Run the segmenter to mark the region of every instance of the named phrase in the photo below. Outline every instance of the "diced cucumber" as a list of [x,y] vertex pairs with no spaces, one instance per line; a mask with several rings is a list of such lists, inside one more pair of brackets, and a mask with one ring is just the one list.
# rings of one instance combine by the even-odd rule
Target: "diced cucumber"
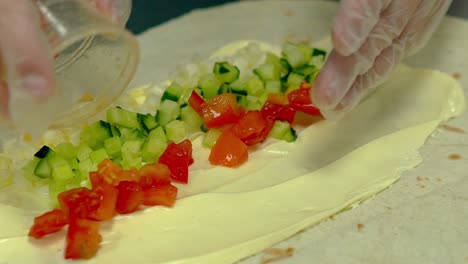
[[274,139],[284,140],[288,142],[292,142],[296,140],[297,139],[297,135],[295,131],[290,125],[288,122],[282,121],[275,121],[274,125],[272,129],[269,134],[269,137],[276,138]]
[[247,105],[247,96],[245,95],[236,95],[237,102],[239,106],[241,106],[245,108]]
[[306,45],[298,44],[298,45],[291,43],[286,43],[283,47],[283,55],[291,66],[294,68],[296,68],[306,64],[310,61],[312,54],[312,50],[308,47]]
[[[52,175],[52,168],[49,162],[48,161],[51,157],[55,156],[55,153],[50,148],[47,152],[46,156],[43,156],[43,158],[39,160],[34,170],[34,175],[41,178],[50,178]],[[34,157],[36,157],[36,158],[43,155],[39,155]]]
[[34,186],[36,186],[44,184],[47,182],[48,178],[41,178],[37,176],[34,172],[37,166],[37,164],[42,160],[34,156],[34,158],[27,163],[22,167],[22,171],[25,178]]
[[76,151],[76,158],[77,158],[79,162],[81,162],[87,159],[89,159],[89,154],[93,151],[88,145],[84,144],[81,144],[77,146]]
[[300,87],[304,79],[304,76],[298,73],[292,72],[291,72],[288,77],[287,82],[288,91],[296,89]]
[[56,155],[52,155],[47,157],[47,161],[52,171],[52,177],[54,181],[66,181],[72,179],[75,175],[72,169],[68,163],[63,157]]
[[125,140],[136,140],[145,141],[147,137],[148,133],[144,130],[140,128],[136,129],[135,128],[132,132]]
[[51,151],[50,147],[46,146],[45,144],[43,147],[36,152],[34,156],[40,159],[42,159],[46,157],[49,153]]
[[312,57],[322,56],[324,58],[326,57],[327,53],[326,51],[321,49],[315,48],[313,48],[312,51]]
[[105,139],[110,138],[112,135],[111,131],[110,124],[106,122],[101,120],[102,121],[98,121],[83,129],[80,134],[80,142],[83,143],[87,144],[92,150],[97,149],[103,147],[103,143]]
[[69,159],[67,159],[67,161],[72,169],[75,170],[79,168],[79,163],[76,157]]
[[280,79],[280,73],[278,68],[273,64],[267,63],[263,63],[265,64],[261,64],[258,68],[254,69],[254,73],[260,77],[263,81],[278,80]]
[[109,156],[105,149],[103,148],[96,150],[90,153],[89,156],[92,162],[96,164],[99,164],[106,159],[110,158],[109,157]]
[[75,159],[76,155],[76,148],[72,143],[68,142],[63,142],[54,147],[54,151],[55,151],[57,155],[61,156],[66,159],[68,160]]
[[161,101],[170,100],[177,102],[179,102],[179,100],[184,92],[184,88],[181,85],[174,81],[169,86],[165,91],[162,96]]
[[247,103],[246,106],[246,110],[260,110],[262,108],[263,104],[259,97],[249,96],[247,96],[246,99]]
[[56,181],[50,181],[49,184],[49,197],[53,207],[56,208],[60,208],[60,206],[58,200],[58,195],[63,192],[67,190],[66,187],[66,182]]
[[152,130],[158,126],[158,124],[156,120],[156,117],[150,114],[146,114],[146,115],[137,113],[137,117],[140,123],[140,126],[148,132]]
[[111,133],[113,137],[120,137],[121,135],[120,129],[116,126],[115,125],[111,125]]
[[176,120],[179,115],[180,111],[179,105],[175,102],[170,100],[165,100],[167,101],[162,102],[158,111],[157,112],[156,119],[159,124],[164,126],[173,120]]
[[164,128],[160,126],[155,129],[151,131],[146,141],[143,145],[141,151],[141,156],[144,162],[153,162],[157,161],[161,154],[163,153],[167,146],[167,140]]
[[210,129],[205,135],[202,144],[203,146],[212,149],[215,144],[217,140],[222,133],[222,131],[218,129]]
[[128,138],[132,135],[134,129],[126,128],[119,128],[120,134],[120,138],[121,136],[122,140],[126,140]]
[[313,73],[308,75],[307,77],[306,75],[305,81],[310,84],[312,84],[320,71],[318,68],[317,71]]
[[200,127],[203,122],[203,120],[197,112],[189,105],[185,106],[186,107],[181,108],[180,113],[181,120],[184,121],[188,129],[188,132],[198,132],[200,131]]
[[263,81],[256,75],[252,75],[247,81],[246,84],[246,88],[248,95],[254,96],[258,96],[262,94],[263,93],[265,89]]
[[291,66],[288,63],[286,59],[280,58],[274,54],[272,53],[267,53],[265,63],[274,65],[276,68],[279,74],[280,79],[281,78],[287,75],[288,75],[291,70]]
[[281,81],[277,80],[270,80],[265,82],[265,92],[268,93],[280,93],[282,92],[282,88]]
[[120,137],[113,137],[105,140],[104,145],[106,151],[110,158],[113,159],[121,156],[122,141]]
[[216,62],[214,66],[213,72],[218,79],[224,83],[231,83],[235,81],[239,78],[240,73],[239,68],[227,62]]
[[124,143],[122,147],[122,165],[125,169],[132,168],[137,168],[141,167],[142,163],[141,165],[142,159],[140,153],[141,153],[140,149],[141,149],[144,142],[145,141],[137,140],[131,140],[124,142]]
[[214,97],[218,94],[218,90],[221,84],[221,83],[218,79],[214,74],[208,73],[209,74],[202,75],[199,80],[198,85],[202,92],[203,97],[208,100]]
[[178,120],[174,120],[167,124],[165,127],[166,136],[168,141],[171,141],[175,143],[179,143],[180,142],[186,138],[186,130],[185,123],[182,121]]
[[202,123],[200,127],[200,130],[203,132],[207,132],[209,130],[206,126],[205,123]]
[[221,85],[218,90],[218,94],[231,93],[231,89],[229,85],[225,83]]
[[313,74],[319,70],[316,66],[312,65],[304,65],[302,66],[297,68],[292,71],[299,74],[300,74],[304,76],[309,76],[307,75]]
[[230,87],[230,91],[233,93],[240,95],[247,95],[246,83],[245,85],[245,83],[240,81],[241,80],[237,80],[229,85]]
[[79,163],[79,169],[80,173],[84,178],[84,176],[88,177],[89,173],[90,172],[94,170],[97,165],[92,162],[90,158],[84,160]]
[[123,127],[132,129],[137,128],[140,126],[138,121],[137,114],[137,113],[125,110],[119,107],[115,107],[108,110],[107,111],[107,120],[112,124],[114,124],[120,127]]

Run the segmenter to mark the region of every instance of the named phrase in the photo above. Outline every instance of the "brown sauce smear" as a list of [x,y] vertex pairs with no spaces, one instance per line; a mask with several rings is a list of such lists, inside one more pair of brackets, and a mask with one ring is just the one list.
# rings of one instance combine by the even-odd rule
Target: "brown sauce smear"
[[451,160],[458,160],[462,159],[462,156],[459,154],[453,153],[455,154],[451,154],[447,157]]
[[286,248],[288,249],[272,248],[271,248],[264,250],[264,253],[268,255],[269,256],[264,256],[261,261],[261,264],[266,264],[281,260],[290,257],[294,255],[295,249],[291,247]]
[[358,231],[362,231],[364,228],[364,224],[359,223],[358,225],[357,223],[357,227]]
[[452,132],[460,134],[466,134],[466,131],[464,129],[456,127],[450,126],[445,124],[440,126],[441,128],[450,132]]

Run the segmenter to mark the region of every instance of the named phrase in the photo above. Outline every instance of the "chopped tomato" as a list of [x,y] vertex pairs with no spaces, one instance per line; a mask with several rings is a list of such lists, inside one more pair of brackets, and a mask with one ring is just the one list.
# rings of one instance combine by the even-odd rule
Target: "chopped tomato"
[[271,93],[267,95],[267,100],[275,104],[283,105],[287,105],[288,103],[288,99],[286,95],[279,93]]
[[97,171],[93,171],[89,173],[89,177],[91,184],[92,187],[94,188],[103,184],[105,183]]
[[263,142],[271,130],[273,126],[273,121],[268,119],[264,119],[260,111],[256,110],[257,111],[249,111],[243,115],[240,119],[235,125],[230,128],[233,134],[243,141],[246,145],[253,145],[260,142]]
[[122,172],[122,168],[116,164],[114,163],[109,159],[105,159],[105,160],[101,162],[98,166],[98,173],[102,181],[108,184],[114,185],[115,186],[117,185],[115,181],[118,179]]
[[127,181],[123,181],[119,183],[118,188],[119,192],[116,207],[116,211],[121,214],[126,214],[131,213],[137,210],[139,206],[143,203],[144,196],[142,188],[139,183],[135,182]]
[[241,113],[241,109],[237,103],[236,95],[229,93],[218,95],[207,101],[203,104],[202,111],[202,117],[207,128],[214,128],[223,126],[228,124],[232,124],[238,121]]
[[67,234],[65,256],[66,259],[89,259],[96,255],[97,251],[98,251],[100,242],[102,241],[102,237],[99,233],[100,224],[99,222],[83,219],[75,219],[70,222]]
[[37,217],[35,217],[33,226],[31,228],[28,235],[34,238],[39,239],[46,235],[54,233],[60,231],[64,226],[68,224],[68,218],[66,214],[61,210],[59,209],[55,209]]
[[217,140],[211,151],[209,158],[210,163],[214,165],[219,165],[229,167],[234,167],[239,165],[245,162],[248,158],[248,148],[246,144],[232,133],[230,130],[225,130],[220,136]]
[[64,212],[70,219],[75,218],[87,218],[91,212],[93,212],[97,210],[99,206],[99,203],[90,203],[90,198],[91,190],[84,187],[80,187],[63,192],[58,195],[59,204]]
[[273,103],[267,100],[261,110],[261,111],[263,118],[267,119],[285,121],[291,123],[294,121],[294,117],[296,112],[293,108],[288,105],[282,105]]
[[195,91],[192,91],[190,98],[189,98],[188,102],[193,109],[201,116],[202,115],[202,111],[203,105],[205,102],[203,98]]
[[193,163],[192,152],[192,146],[191,141],[187,139],[177,144],[172,142],[171,142],[163,153],[159,159],[159,163],[167,165],[167,166],[171,172],[171,176],[173,179],[183,183],[188,183],[188,169],[189,165]]
[[89,213],[88,218],[91,219],[101,221],[107,220],[113,218],[116,213],[116,206],[118,195],[118,190],[114,187],[110,185],[106,184],[101,185],[96,187],[92,189],[88,199],[88,204],[90,207]]
[[156,186],[170,183],[171,179],[171,172],[168,167],[164,164],[158,163],[151,164],[147,164],[140,168],[140,185],[144,190]]
[[299,111],[312,115],[321,115],[320,111],[317,107],[313,105],[311,98],[310,91],[311,93],[311,88],[300,88],[300,89],[293,91],[288,94],[289,103],[291,107],[297,111]]
[[153,206],[160,205],[170,207],[172,207],[176,201],[178,189],[174,186],[170,184],[164,184],[166,185],[162,185],[154,187],[153,187],[144,191],[144,199],[143,204],[147,206]]

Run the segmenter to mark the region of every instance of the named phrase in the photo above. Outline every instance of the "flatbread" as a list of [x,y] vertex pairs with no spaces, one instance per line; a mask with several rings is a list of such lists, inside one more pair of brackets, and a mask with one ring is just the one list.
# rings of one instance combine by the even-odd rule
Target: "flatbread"
[[[440,124],[451,118],[461,114],[465,106],[464,96],[461,87],[453,78],[441,72],[412,68],[400,65],[390,79],[372,96],[339,122],[322,121],[303,130],[295,143],[277,142],[266,144],[251,155],[248,163],[236,169],[218,167],[212,168],[207,163],[208,151],[201,148],[200,138],[194,141],[196,162],[191,169],[191,183],[180,190],[184,198],[179,200],[174,208],[153,208],[125,217],[119,217],[102,231],[104,240],[100,252],[89,263],[133,262],[138,263],[231,263],[252,255],[328,217],[358,204],[392,185],[406,171],[413,168],[422,162],[418,150]],[[63,232],[38,242],[32,242],[25,236],[31,220],[24,212],[3,203],[0,207],[0,214],[10,216],[1,220],[0,231],[2,242],[0,249],[1,260],[14,263],[63,263]]]

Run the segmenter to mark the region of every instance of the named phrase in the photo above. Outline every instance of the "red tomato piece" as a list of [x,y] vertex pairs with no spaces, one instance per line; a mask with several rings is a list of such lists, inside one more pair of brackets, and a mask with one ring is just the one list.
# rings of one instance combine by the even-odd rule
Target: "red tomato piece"
[[294,109],[297,111],[300,111],[310,115],[321,115],[320,111],[317,107],[313,105],[311,98],[310,91],[311,93],[311,88],[300,88],[300,89],[293,91],[288,94],[289,105]]
[[286,95],[279,93],[271,93],[267,95],[267,100],[275,104],[283,105],[287,105],[288,103],[288,99]]
[[210,163],[214,165],[219,165],[229,167],[234,167],[239,165],[245,162],[248,158],[248,148],[246,144],[232,133],[230,130],[225,130],[220,136],[217,140],[211,151],[209,158]]
[[163,153],[159,159],[159,163],[163,164],[167,166],[171,172],[171,177],[175,180],[184,183],[188,183],[188,169],[189,165],[193,163],[192,152],[192,146],[191,141],[187,139],[177,144],[172,142],[171,142]]
[[289,105],[285,105],[275,104],[267,100],[261,110],[262,115],[264,119],[278,120],[282,121],[286,121],[290,123],[292,123],[294,120],[295,115],[296,111],[291,107]]
[[114,187],[107,184],[103,184],[92,189],[88,199],[89,213],[87,218],[100,221],[108,220],[114,217],[116,213],[116,206],[118,195],[118,190]]
[[91,184],[92,188],[95,188],[105,183],[97,171],[93,171],[89,173],[89,177]]
[[263,142],[266,138],[273,126],[273,121],[268,119],[264,119],[260,111],[256,110],[257,111],[249,111],[245,113],[235,125],[230,128],[233,134],[243,141],[246,145],[253,145],[260,142]]
[[191,95],[188,101],[188,102],[193,109],[201,116],[202,115],[202,111],[203,105],[205,102],[205,101],[196,91],[192,91]]
[[139,171],[140,175],[140,184],[143,190],[156,186],[170,183],[171,179],[171,172],[167,165],[159,163],[154,163],[152,164],[147,164],[142,167]]
[[109,159],[105,159],[105,160],[101,162],[98,166],[98,173],[100,177],[103,182],[114,186],[118,185],[118,180],[120,177],[122,173],[122,168],[116,164],[114,163]]
[[70,222],[67,234],[65,254],[65,259],[89,259],[95,256],[99,248],[99,245],[102,240],[102,238],[99,232],[100,224],[99,222],[83,219],[75,219]]
[[142,188],[139,183],[135,182],[127,181],[121,181],[118,186],[119,193],[116,206],[116,211],[121,214],[126,214],[134,212],[139,209],[138,208],[143,202],[144,198],[144,194]]
[[63,192],[58,195],[59,204],[64,212],[70,219],[79,218],[87,218],[91,212],[93,212],[97,210],[99,206],[99,203],[91,203],[90,200],[91,190],[84,187],[79,188],[71,189],[67,191]]
[[34,238],[39,239],[46,235],[54,233],[60,231],[64,226],[68,224],[68,218],[66,214],[62,210],[58,209],[53,210],[45,213],[37,217],[35,217],[33,226],[31,228],[28,235]]
[[202,117],[207,128],[215,128],[223,126],[228,124],[232,124],[237,122],[242,112],[240,108],[237,103],[237,100],[235,95],[231,93],[226,93],[218,95],[207,101],[203,104],[202,111]]
[[153,206],[160,205],[170,207],[172,207],[176,201],[178,189],[174,186],[170,184],[166,184],[164,185],[156,186],[144,191],[144,199],[143,204],[147,206]]

